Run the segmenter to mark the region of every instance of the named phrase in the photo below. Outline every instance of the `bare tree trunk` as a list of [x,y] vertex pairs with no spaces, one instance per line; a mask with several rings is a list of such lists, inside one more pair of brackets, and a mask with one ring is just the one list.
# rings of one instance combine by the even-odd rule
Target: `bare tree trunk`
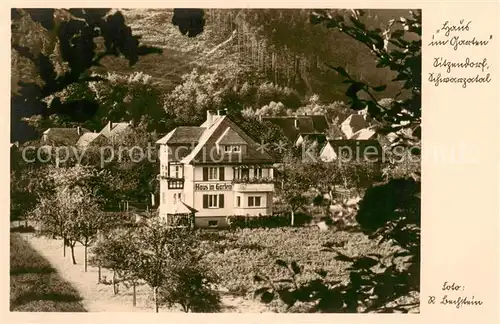
[[113,270],[113,275],[112,279],[113,289],[114,295],[117,295],[118,293],[118,289],[116,279],[116,272],[117,271]]
[[87,241],[84,247],[84,271],[87,272]]
[[99,264],[98,269],[98,284],[101,283],[102,278],[101,277],[101,267]]
[[63,235],[63,257],[67,256],[66,255],[66,239]]
[[159,310],[158,299],[158,287],[154,287],[153,289],[154,297],[155,311],[157,314]]
[[136,307],[136,282],[137,281],[133,280],[133,307]]
[[74,252],[74,248],[75,244],[74,243],[70,243],[71,252],[72,260],[72,261],[74,265],[77,264],[76,261]]
[[294,214],[294,210],[292,210],[291,213],[291,226],[294,226],[294,219],[295,215]]

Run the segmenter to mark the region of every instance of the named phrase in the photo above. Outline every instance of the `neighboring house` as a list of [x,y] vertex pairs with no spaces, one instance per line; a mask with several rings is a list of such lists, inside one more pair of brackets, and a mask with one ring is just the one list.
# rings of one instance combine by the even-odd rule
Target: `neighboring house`
[[327,138],[325,134],[321,133],[300,133],[295,143],[295,145],[298,147],[304,143],[315,143],[320,146],[323,146],[325,143]]
[[125,139],[128,135],[132,134],[134,130],[133,126],[131,122],[121,122],[115,123],[110,121],[99,133],[103,135],[107,138],[113,143]]
[[382,148],[380,144],[377,140],[329,140],[320,152],[320,160],[327,162],[331,162],[337,160],[342,157],[348,161],[361,161],[365,160],[373,162],[377,162],[381,161],[382,155]]
[[81,127],[76,127],[74,128],[50,128],[44,131],[42,136],[41,143],[47,146],[75,146],[82,135],[90,132],[89,130]]
[[193,216],[197,227],[227,227],[226,217],[233,215],[245,215],[256,216],[273,214],[273,159],[268,153],[259,149],[259,145],[239,127],[226,116],[207,111],[207,120],[199,127],[178,127],[159,140],[160,174],[160,191],[159,214],[169,222],[178,215]]
[[301,152],[302,160],[304,162],[313,162],[318,160],[319,154],[321,150],[327,141],[327,137],[325,134],[315,133],[304,133],[300,135],[295,143],[296,147],[300,148]]
[[329,125],[326,116],[322,115],[300,115],[296,116],[266,116],[262,117],[262,121],[267,121],[272,123],[280,128],[287,139],[292,143],[296,142],[300,134],[309,133],[317,133],[324,134],[328,131]]
[[86,149],[92,147],[100,147],[105,145],[110,144],[110,140],[102,134],[94,132],[90,132],[82,135],[78,140],[76,144],[77,147],[81,149]]
[[364,115],[356,114],[351,114],[341,125],[341,129],[347,139],[350,139],[354,134],[362,129],[367,128],[368,124],[366,120],[363,116]]
[[376,131],[372,128],[366,128],[362,129],[353,134],[350,139],[353,140],[369,140],[376,139],[377,137]]

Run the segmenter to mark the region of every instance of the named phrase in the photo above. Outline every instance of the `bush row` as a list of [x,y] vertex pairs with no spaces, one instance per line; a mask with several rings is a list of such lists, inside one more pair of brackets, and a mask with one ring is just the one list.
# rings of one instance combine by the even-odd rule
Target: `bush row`
[[[291,213],[279,213],[279,214],[256,216],[252,216],[234,215],[226,217],[227,222],[231,228],[274,228],[291,226]],[[303,226],[309,224],[312,220],[312,216],[304,213],[297,212],[294,216],[294,226]]]

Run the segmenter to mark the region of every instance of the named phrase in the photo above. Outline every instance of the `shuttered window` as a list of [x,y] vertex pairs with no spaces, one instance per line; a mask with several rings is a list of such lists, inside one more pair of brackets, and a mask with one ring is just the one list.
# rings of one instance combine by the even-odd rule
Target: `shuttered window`
[[203,208],[207,209],[208,208],[224,208],[224,194],[205,194],[207,195],[203,195]]

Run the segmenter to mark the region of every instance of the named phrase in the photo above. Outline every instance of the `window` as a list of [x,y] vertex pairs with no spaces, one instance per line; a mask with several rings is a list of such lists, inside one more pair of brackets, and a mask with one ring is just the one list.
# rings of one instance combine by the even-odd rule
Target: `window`
[[218,196],[216,195],[209,195],[208,198],[208,208],[217,208],[218,206]]
[[261,197],[259,196],[251,196],[249,197],[248,198],[248,207],[260,207],[261,205]]
[[179,200],[181,200],[182,194],[183,193],[178,193],[177,195]]
[[178,164],[169,164],[169,172],[168,176],[172,178],[180,179],[183,178],[183,166]]
[[222,194],[206,194],[208,195],[203,195],[203,208],[224,208],[224,195]]
[[257,178],[262,178],[263,170],[262,168],[255,168],[254,171],[254,177]]
[[213,181],[215,180],[224,181],[225,177],[225,168],[223,167],[203,167],[203,172],[202,176],[203,181]]
[[182,181],[177,181],[169,180],[168,183],[168,189],[183,189],[184,182]]
[[225,145],[224,147],[224,151],[227,152],[241,152],[241,146],[239,145]]
[[218,180],[218,168],[216,167],[209,167],[208,170],[208,180]]
[[218,221],[214,220],[210,220],[209,222],[208,220],[208,226],[211,227],[217,227],[218,225]]
[[241,198],[242,197],[238,196],[236,198],[236,206],[239,207],[241,206]]

